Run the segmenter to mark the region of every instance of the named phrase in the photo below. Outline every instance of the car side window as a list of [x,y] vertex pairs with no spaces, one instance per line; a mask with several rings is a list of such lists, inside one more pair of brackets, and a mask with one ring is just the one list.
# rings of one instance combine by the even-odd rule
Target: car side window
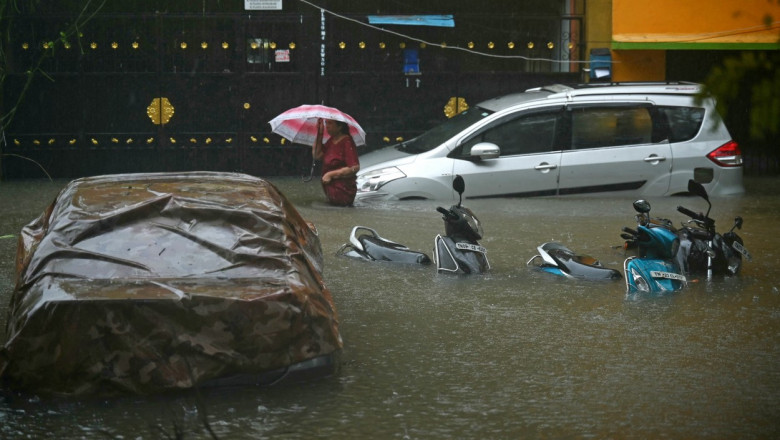
[[469,156],[471,148],[478,143],[485,142],[493,143],[500,148],[502,156],[548,152],[553,150],[556,130],[560,112],[546,112],[510,116],[496,122],[473,137],[459,147],[454,157],[464,158]]
[[694,138],[699,131],[703,123],[705,110],[703,108],[687,107],[659,107],[659,112],[665,115],[669,125],[670,137],[670,142],[683,142]]
[[653,143],[653,123],[649,107],[620,107],[584,107],[571,109],[572,133],[572,148],[577,149],[595,148],[639,144]]

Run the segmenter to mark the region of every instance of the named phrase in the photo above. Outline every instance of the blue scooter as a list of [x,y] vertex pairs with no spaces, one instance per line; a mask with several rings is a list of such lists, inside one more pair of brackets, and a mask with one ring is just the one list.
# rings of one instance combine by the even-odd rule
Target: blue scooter
[[628,249],[636,247],[638,251],[638,255],[627,258],[624,263],[624,272],[628,294],[640,292],[655,293],[662,293],[679,291],[688,283],[682,268],[684,253],[680,252],[680,240],[676,231],[669,220],[649,217],[650,205],[646,200],[636,200],[633,205],[637,213],[636,217],[638,226],[636,230],[625,227],[621,236],[626,240],[624,247]]

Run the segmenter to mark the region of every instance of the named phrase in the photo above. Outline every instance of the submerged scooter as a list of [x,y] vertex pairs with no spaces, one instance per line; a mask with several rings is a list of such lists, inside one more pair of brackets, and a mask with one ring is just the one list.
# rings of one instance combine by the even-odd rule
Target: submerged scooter
[[685,271],[692,275],[706,275],[708,281],[715,275],[735,275],[740,271],[743,256],[748,262],[752,260],[751,255],[744,246],[742,239],[733,229],[741,229],[743,222],[741,217],[736,217],[733,225],[729,231],[722,235],[715,231],[715,220],[709,217],[712,206],[705,188],[693,180],[689,180],[688,185],[689,192],[702,198],[707,202],[708,206],[706,214],[698,213],[678,205],[677,210],[692,219],[685,222],[679,232],[680,239],[688,250],[685,260]]
[[568,278],[601,281],[621,280],[622,276],[619,271],[603,266],[598,259],[588,255],[583,255],[577,254],[562,244],[554,242],[547,242],[537,247],[538,254],[534,256],[527,262],[527,266],[533,266],[544,272],[550,273]]
[[628,295],[638,292],[659,293],[680,291],[687,283],[681,264],[680,241],[674,228],[669,220],[650,217],[650,204],[644,200],[636,200],[633,205],[636,212],[637,226],[636,230],[624,227],[622,237],[626,240],[624,248],[630,249],[635,247],[638,251],[638,255],[627,258],[624,263],[624,271]]
[[448,209],[441,207],[436,208],[443,216],[442,218],[445,224],[445,235],[436,235],[434,242],[434,260],[437,265],[437,272],[441,272],[461,274],[476,274],[485,272],[491,268],[486,255],[486,249],[479,244],[478,240],[482,238],[483,234],[481,223],[470,209],[462,206],[462,195],[465,190],[465,183],[461,175],[456,175],[453,181],[453,188],[459,195],[459,202]]
[[344,244],[335,254],[366,261],[378,261],[408,264],[429,265],[431,262],[430,257],[424,253],[412,250],[406,246],[396,242],[381,237],[374,229],[363,226],[355,226],[352,230],[349,238],[349,242]]

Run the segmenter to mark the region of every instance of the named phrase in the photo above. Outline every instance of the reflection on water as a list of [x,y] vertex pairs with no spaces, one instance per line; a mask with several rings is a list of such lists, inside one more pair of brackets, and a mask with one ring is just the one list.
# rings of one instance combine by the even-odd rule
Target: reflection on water
[[[466,202],[484,224],[486,246],[493,269],[488,275],[465,277],[437,275],[432,267],[403,267],[350,260],[333,256],[355,224],[373,228],[385,237],[431,254],[434,236],[444,230],[434,202],[420,201],[337,209],[325,205],[318,184],[280,178],[274,181],[318,229],[326,258],[325,278],[338,307],[345,346],[340,374],[319,381],[260,389],[221,389],[170,396],[136,397],[106,401],[43,401],[27,396],[0,397],[0,438],[160,438],[180,427],[186,438],[209,438],[203,419],[219,438],[366,438],[523,438],[532,437],[658,438],[768,438],[780,435],[780,296],[777,222],[780,200],[773,192],[779,179],[748,179],[748,196],[713,200],[712,215],[723,232],[738,214],[746,220],[741,235],[754,258],[737,278],[695,282],[680,293],[659,297],[626,297],[623,283],[570,282],[530,270],[524,265],[541,242],[554,240],[600,259],[607,266],[621,268],[625,254],[618,247],[620,227],[633,225],[632,199],[607,197],[479,200]],[[17,234],[22,225],[36,217],[66,181],[0,183],[0,235]],[[0,239],[0,324],[4,326],[13,278],[15,239]],[[675,209],[680,204],[700,211],[706,208],[699,198],[650,199],[654,214],[682,221]]]

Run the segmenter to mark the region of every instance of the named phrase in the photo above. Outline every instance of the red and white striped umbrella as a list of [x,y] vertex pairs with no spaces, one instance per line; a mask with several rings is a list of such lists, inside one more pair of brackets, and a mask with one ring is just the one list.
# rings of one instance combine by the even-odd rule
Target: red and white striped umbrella
[[[317,135],[317,119],[330,119],[345,122],[349,127],[349,132],[357,146],[366,144],[366,133],[353,117],[335,108],[322,105],[302,105],[286,111],[277,116],[269,122],[274,133],[276,133],[294,143],[313,145]],[[323,134],[323,142],[326,142],[329,136],[326,130]]]

